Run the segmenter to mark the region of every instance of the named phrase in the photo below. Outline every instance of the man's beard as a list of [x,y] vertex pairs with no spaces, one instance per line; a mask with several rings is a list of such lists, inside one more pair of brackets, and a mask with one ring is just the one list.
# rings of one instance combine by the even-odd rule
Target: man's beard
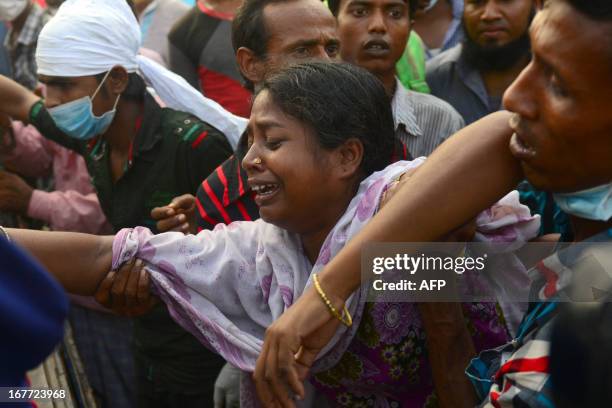
[[503,71],[512,67],[523,58],[529,58],[531,52],[529,35],[527,30],[521,37],[503,46],[483,46],[477,43],[466,34],[463,44],[463,54],[469,64],[478,70],[487,72],[492,71]]

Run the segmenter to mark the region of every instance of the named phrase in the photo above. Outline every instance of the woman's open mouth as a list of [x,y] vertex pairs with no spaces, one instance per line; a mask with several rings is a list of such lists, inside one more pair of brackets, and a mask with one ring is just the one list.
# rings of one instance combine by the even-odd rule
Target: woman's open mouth
[[263,184],[265,185],[261,185],[253,186],[251,189],[259,195],[264,196],[268,196],[272,194],[278,190],[278,184]]
[[256,193],[255,200],[256,204],[259,206],[266,203],[266,201],[270,200],[280,189],[280,185],[275,183],[270,183],[268,184],[261,184],[255,185],[251,187],[252,191]]

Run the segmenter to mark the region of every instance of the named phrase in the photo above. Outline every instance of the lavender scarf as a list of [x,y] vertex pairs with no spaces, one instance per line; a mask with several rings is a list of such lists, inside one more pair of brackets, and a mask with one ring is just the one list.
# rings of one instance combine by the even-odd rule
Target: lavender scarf
[[[424,157],[410,162],[398,162],[364,180],[343,215],[325,240],[314,266],[305,257],[299,236],[261,220],[253,222],[236,222],[194,235],[172,232],[155,235],[145,228],[124,229],[117,234],[113,243],[113,270],[134,257],[145,261],[158,294],[167,305],[172,316],[179,324],[194,335],[205,345],[222,355],[227,361],[245,371],[252,372],[262,346],[266,328],[282,314],[303,292],[311,283],[311,274],[319,271],[361,230],[377,211],[382,197],[389,185],[405,172],[422,165]],[[368,285],[364,285],[347,300],[347,306],[355,323],[349,328],[342,326],[320,355],[314,367],[315,372],[334,366],[350,343],[359,326]],[[512,199],[496,219],[494,211],[488,210],[477,221],[481,238],[491,234],[491,225],[513,228],[526,240],[539,226],[539,219],[529,216],[529,210]]]

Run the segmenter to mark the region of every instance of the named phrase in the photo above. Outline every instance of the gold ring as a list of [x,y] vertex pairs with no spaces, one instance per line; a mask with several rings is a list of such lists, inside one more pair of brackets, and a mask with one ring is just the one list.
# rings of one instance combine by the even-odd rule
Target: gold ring
[[253,162],[254,164],[258,165],[262,163],[262,159],[258,157],[254,159]]

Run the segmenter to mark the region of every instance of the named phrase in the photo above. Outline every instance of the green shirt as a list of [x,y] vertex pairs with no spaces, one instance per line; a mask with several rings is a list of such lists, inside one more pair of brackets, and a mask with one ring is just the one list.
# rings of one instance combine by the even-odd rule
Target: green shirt
[[421,39],[416,32],[411,31],[406,47],[402,56],[397,62],[396,67],[397,75],[401,82],[407,89],[423,93],[431,93],[425,78],[426,74],[425,47]]
[[[172,198],[185,193],[195,194],[200,183],[233,153],[225,136],[219,131],[190,114],[160,107],[147,92],[143,105],[143,112],[136,125],[138,130],[132,144],[130,158],[125,172],[117,181],[113,182],[110,169],[110,150],[105,139],[100,137],[89,141],[81,141],[69,137],[59,130],[41,101],[35,104],[30,111],[30,122],[46,137],[82,155],[85,160],[102,208],[115,230],[139,226],[145,226],[156,232],[155,223],[150,216],[152,208],[169,204]],[[196,386],[215,379],[224,361],[220,357],[209,351],[170,317],[165,306],[161,304],[145,316],[135,319],[134,336],[136,358],[145,368],[150,379],[161,382],[171,392],[196,394]]]

